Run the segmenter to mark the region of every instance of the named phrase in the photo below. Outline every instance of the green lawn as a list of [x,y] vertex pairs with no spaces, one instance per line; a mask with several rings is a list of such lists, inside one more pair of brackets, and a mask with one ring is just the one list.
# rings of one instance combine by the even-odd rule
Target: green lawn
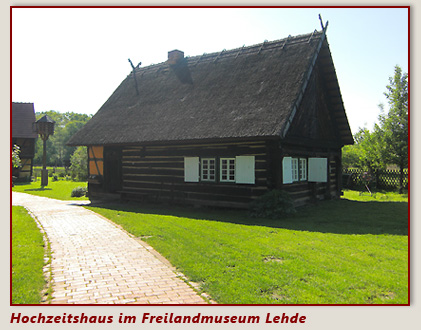
[[87,197],[71,197],[71,193],[74,188],[81,187],[87,187],[87,182],[79,182],[59,180],[60,181],[52,181],[50,177],[49,180],[48,185],[44,187],[41,186],[40,180],[35,182],[27,183],[17,183],[12,189],[12,191],[27,193],[35,195],[57,199],[62,200],[87,200]]
[[342,200],[321,202],[316,205],[299,210],[295,215],[276,220],[250,218],[246,212],[219,210],[193,210],[189,208],[140,206],[131,204],[89,208],[123,226],[126,230],[148,242],[191,280],[200,284],[201,289],[209,294],[216,302],[224,304],[408,304],[408,205],[405,196],[386,194],[373,197],[348,190]]
[[41,302],[42,292],[46,284],[43,272],[45,250],[44,245],[43,236],[32,217],[27,212],[25,208],[18,206],[13,206],[12,209],[12,304],[38,304]]

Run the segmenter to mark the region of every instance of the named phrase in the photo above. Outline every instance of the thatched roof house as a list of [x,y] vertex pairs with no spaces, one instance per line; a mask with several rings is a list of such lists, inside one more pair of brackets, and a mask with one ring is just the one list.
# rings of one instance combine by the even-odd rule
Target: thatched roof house
[[[232,198],[232,204],[246,202],[275,187],[282,188],[288,181],[282,171],[295,165],[295,156],[300,156],[303,161],[297,159],[298,167],[306,166],[306,171],[311,158],[321,157],[335,163],[336,171],[340,171],[340,152],[342,145],[353,143],[325,31],[313,33],[231,50],[223,50],[215,53],[185,58],[183,52],[176,50],[169,52],[167,62],[136,69],[125,79],[90,121],[69,140],[68,144],[89,146],[92,180],[91,192],[116,193],[124,197],[148,195],[158,191],[160,196],[207,202],[211,199],[218,204],[227,199],[205,191],[213,190],[208,181],[213,182],[220,195],[239,190],[245,198]],[[227,159],[236,159],[237,168],[241,168],[239,156],[254,157],[249,159],[251,186],[236,186],[237,180],[223,180],[222,175]],[[197,161],[197,165],[192,165],[199,178],[194,186],[186,179],[189,163]],[[335,174],[336,186],[329,194],[336,195],[340,192],[339,174]],[[207,173],[209,165],[215,173],[210,179]],[[306,175],[307,192],[311,190]],[[114,170],[107,176],[107,167]],[[303,201],[310,196],[300,196]],[[161,157],[159,165],[156,157]]]

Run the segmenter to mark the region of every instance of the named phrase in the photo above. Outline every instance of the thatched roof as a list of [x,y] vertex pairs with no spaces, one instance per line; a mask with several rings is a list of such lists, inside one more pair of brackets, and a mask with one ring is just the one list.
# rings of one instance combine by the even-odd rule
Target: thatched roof
[[[132,71],[90,121],[69,140],[69,145],[103,145],[217,139],[282,136],[296,101],[322,40],[323,48],[329,48],[322,32],[313,33],[231,50],[191,57],[184,57],[178,50],[168,55],[182,55],[181,60],[174,64],[176,60],[135,69],[135,80]],[[343,145],[351,137],[348,125],[343,135]],[[342,102],[340,102],[340,112],[347,122]]]
[[12,138],[37,138],[37,134],[33,129],[33,124],[36,120],[34,108],[34,103],[22,103],[12,102]]

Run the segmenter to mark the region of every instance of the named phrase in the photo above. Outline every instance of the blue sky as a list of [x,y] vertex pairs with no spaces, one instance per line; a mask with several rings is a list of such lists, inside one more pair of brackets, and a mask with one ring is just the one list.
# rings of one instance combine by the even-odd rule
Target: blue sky
[[12,14],[12,101],[17,102],[34,102],[36,111],[56,110],[62,112],[95,113],[130,72],[129,58],[136,64],[142,61],[142,66],[165,61],[169,50],[179,49],[191,56],[249,45],[311,32],[315,29],[320,30],[319,12],[324,22],[329,21],[327,35],[348,118],[353,133],[363,126],[371,129],[379,114],[379,103],[387,104],[384,95],[389,76],[393,75],[395,65],[400,65],[404,71],[408,72],[408,10],[404,8],[287,8],[180,9],[103,9],[14,8]]

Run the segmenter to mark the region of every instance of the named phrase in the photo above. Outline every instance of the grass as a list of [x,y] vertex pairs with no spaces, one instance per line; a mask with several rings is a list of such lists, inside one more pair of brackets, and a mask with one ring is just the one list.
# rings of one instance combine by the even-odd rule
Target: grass
[[48,185],[44,187],[41,186],[40,180],[35,182],[27,183],[15,183],[15,185],[12,189],[12,191],[27,193],[35,195],[57,199],[62,200],[87,200],[87,197],[71,197],[72,190],[78,187],[87,187],[87,182],[79,182],[59,180],[60,181],[52,181],[50,177],[49,180]]
[[190,208],[154,206],[141,206],[133,204],[122,204],[88,208],[118,223],[129,232],[149,243],[191,280],[200,284],[200,288],[207,293],[216,301],[223,304],[408,304],[408,205],[405,196],[390,194],[368,196],[347,190],[343,199],[324,202],[300,210],[295,215],[276,220],[250,218],[246,212],[204,209],[194,210]]
[[24,207],[12,206],[12,304],[40,304],[42,297],[42,292],[45,287],[46,282],[43,274],[44,258],[45,253],[43,236],[32,217],[27,212]]
[[377,191],[373,191],[371,195],[366,189],[365,191],[345,190],[344,193],[344,198],[351,200],[362,201],[377,201],[404,202],[408,202],[408,193],[400,194],[396,192]]

